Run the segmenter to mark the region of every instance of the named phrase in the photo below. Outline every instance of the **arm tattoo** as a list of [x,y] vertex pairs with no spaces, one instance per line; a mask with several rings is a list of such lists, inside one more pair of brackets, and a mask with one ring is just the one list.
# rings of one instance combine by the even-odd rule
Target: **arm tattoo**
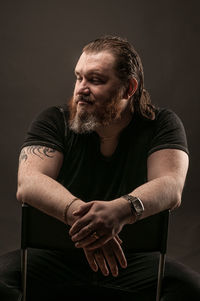
[[44,160],[44,157],[53,158],[56,151],[56,150],[51,148],[37,145],[35,147],[35,145],[33,146],[29,146],[22,149],[19,159],[19,163],[21,163],[23,160],[24,162],[28,159],[28,155],[32,154],[37,156],[41,159]]
[[19,165],[22,161],[26,161],[28,156],[27,155],[24,149],[22,149],[22,150],[19,157]]

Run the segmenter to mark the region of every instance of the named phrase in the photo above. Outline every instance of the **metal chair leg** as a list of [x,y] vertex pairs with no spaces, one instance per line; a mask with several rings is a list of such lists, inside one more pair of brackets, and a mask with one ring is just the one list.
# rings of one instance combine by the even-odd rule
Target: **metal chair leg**
[[166,254],[162,254],[161,252],[159,262],[158,276],[157,289],[156,297],[156,301],[160,301],[161,290],[162,288],[162,282],[164,274],[165,264]]
[[21,274],[22,280],[22,292],[23,294],[22,301],[26,301],[26,294],[27,278],[27,249],[22,249],[21,252],[21,268],[22,276]]

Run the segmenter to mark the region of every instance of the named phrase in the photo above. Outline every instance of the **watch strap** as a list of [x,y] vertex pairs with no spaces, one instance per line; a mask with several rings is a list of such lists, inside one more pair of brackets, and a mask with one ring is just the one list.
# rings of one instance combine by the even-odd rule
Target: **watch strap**
[[140,218],[144,211],[144,206],[141,200],[137,197],[127,194],[128,195],[121,196],[129,202],[131,210],[132,213],[135,218],[134,222],[135,222]]

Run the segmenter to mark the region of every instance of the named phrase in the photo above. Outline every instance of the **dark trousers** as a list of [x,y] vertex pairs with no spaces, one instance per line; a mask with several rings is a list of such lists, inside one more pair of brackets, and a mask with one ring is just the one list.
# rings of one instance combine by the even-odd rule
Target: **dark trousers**
[[[68,253],[53,251],[29,249],[28,254],[27,301],[37,300],[48,301],[52,300],[56,301],[73,300],[101,300],[107,300],[111,297],[117,297],[117,300],[122,300],[147,301],[155,300],[157,278],[158,258],[158,254],[127,254],[128,267],[125,269],[119,269],[119,277],[103,276],[100,271],[96,273],[91,270],[86,260],[82,250],[76,250],[72,253]],[[167,259],[162,294],[162,301],[186,301],[200,301],[200,275],[185,266],[170,259]],[[0,301],[20,301],[21,276],[20,267],[20,250],[6,254],[0,257]]]

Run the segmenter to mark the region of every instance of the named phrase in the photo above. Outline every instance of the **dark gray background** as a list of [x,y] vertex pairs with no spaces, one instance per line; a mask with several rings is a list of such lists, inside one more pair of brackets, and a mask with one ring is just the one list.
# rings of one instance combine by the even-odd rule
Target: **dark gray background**
[[73,69],[82,47],[91,40],[103,34],[115,34],[127,38],[134,44],[142,59],[145,72],[145,82],[154,103],[162,107],[168,107],[172,109],[181,117],[186,129],[190,152],[190,166],[183,197],[182,207],[172,213],[171,218],[168,254],[185,263],[200,272],[199,215],[200,204],[199,199],[199,136],[198,132],[199,114],[199,20],[199,12],[198,1],[169,0],[165,1],[130,0],[72,1],[30,1],[0,0],[0,60],[1,140],[0,223],[0,254],[20,246],[20,206],[15,198],[17,169],[19,149],[30,121],[42,109],[55,104],[64,103],[72,94],[74,82]]

